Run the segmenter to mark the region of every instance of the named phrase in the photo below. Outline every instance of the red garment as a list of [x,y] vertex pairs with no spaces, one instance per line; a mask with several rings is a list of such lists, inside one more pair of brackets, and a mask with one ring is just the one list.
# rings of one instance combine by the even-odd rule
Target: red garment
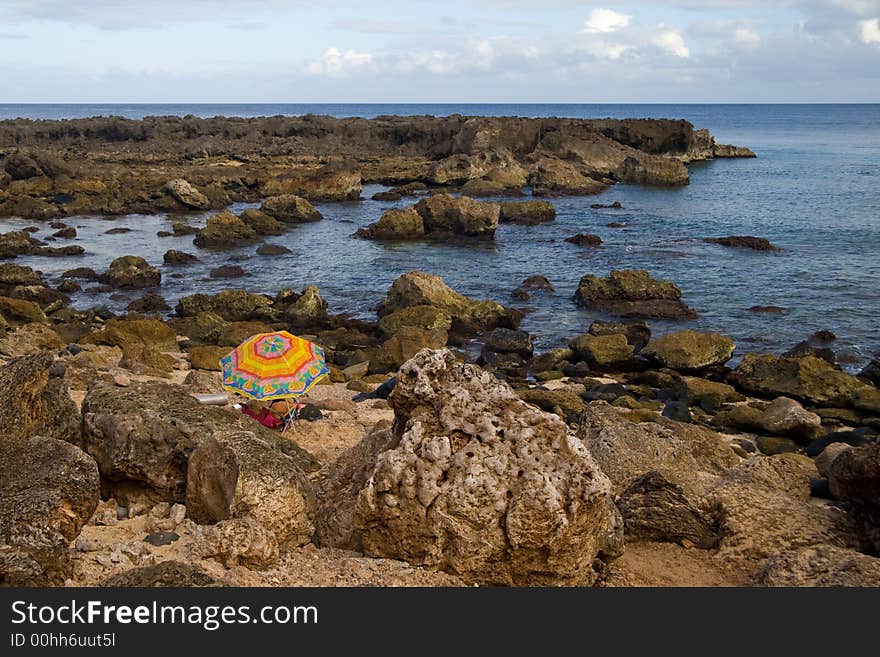
[[256,412],[251,409],[244,403],[241,408],[243,413],[255,419],[263,425],[272,429],[279,429],[283,426],[283,421],[272,414],[268,408],[263,408],[258,412]]

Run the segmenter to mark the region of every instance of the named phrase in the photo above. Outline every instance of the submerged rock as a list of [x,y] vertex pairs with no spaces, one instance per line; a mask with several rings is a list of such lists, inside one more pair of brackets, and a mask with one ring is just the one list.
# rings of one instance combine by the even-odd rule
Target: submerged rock
[[728,247],[733,247],[744,248],[761,251],[779,251],[779,249],[770,243],[768,239],[750,236],[728,236],[719,238],[707,238],[703,242],[716,244]]
[[605,311],[618,316],[638,318],[677,319],[696,318],[696,313],[681,301],[681,290],[671,282],[653,279],[646,270],[621,270],[613,271],[606,279],[590,275],[585,276],[580,280],[574,299],[579,305]]
[[579,233],[579,234],[566,238],[565,241],[579,246],[583,246],[596,247],[601,245],[602,241],[600,237],[596,235],[587,233]]

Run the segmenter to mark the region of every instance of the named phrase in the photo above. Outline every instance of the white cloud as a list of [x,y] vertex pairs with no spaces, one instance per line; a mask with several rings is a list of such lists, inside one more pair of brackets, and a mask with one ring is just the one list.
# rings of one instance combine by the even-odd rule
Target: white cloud
[[590,33],[609,33],[628,26],[632,17],[633,16],[616,12],[612,10],[603,8],[596,8],[592,12],[588,20],[586,21],[584,31]]
[[880,19],[874,18],[860,21],[860,36],[862,41],[867,44],[876,43],[880,43]]
[[653,41],[654,45],[669,53],[681,58],[688,58],[690,54],[690,50],[685,43],[681,34],[678,30],[672,29],[663,29],[663,31],[656,35]]
[[760,45],[760,36],[755,31],[745,28],[739,28],[734,31],[733,40],[735,44],[745,48],[753,48]]
[[344,52],[335,47],[329,47],[320,58],[309,63],[306,68],[306,72],[313,75],[319,75],[334,78],[339,78],[371,68],[373,64],[373,55],[369,53],[359,53],[350,49]]

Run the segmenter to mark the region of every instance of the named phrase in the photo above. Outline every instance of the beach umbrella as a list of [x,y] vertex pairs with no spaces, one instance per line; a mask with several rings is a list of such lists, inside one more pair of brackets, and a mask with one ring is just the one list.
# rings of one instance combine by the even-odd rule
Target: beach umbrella
[[273,400],[294,398],[304,394],[316,383],[329,373],[322,347],[284,331],[252,335],[220,361],[223,387],[228,390],[256,400]]

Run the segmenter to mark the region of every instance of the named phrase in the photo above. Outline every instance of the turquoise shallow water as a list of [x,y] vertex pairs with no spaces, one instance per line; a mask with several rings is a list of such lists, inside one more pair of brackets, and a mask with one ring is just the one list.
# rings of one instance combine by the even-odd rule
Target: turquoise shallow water
[[[613,268],[639,267],[676,282],[701,317],[693,322],[651,324],[657,334],[681,327],[717,330],[736,339],[739,351],[782,351],[819,329],[830,329],[838,335],[837,347],[854,368],[880,349],[880,105],[163,105],[0,105],[0,117],[63,118],[112,114],[135,118],[156,114],[236,115],[251,116],[313,112],[340,116],[392,114],[462,114],[593,117],[665,117],[689,119],[695,126],[709,128],[720,142],[747,146],[758,152],[758,159],[713,161],[692,166],[690,186],[670,190],[618,184],[598,197],[556,199],[557,221],[536,227],[501,226],[492,245],[463,246],[422,243],[384,245],[351,238],[356,228],[375,221],[384,209],[403,203],[364,202],[319,205],[326,221],[302,226],[269,241],[288,245],[295,253],[277,258],[256,257],[254,247],[218,254],[199,252],[203,262],[181,271],[165,268],[162,293],[171,300],[194,291],[213,291],[232,285],[263,292],[316,283],[333,309],[368,317],[396,275],[416,268],[438,274],[461,292],[531,309],[522,326],[538,336],[538,345],[546,349],[583,330],[600,314],[577,308],[570,299],[580,277],[587,273],[606,275]],[[78,259],[19,259],[53,276],[72,266],[90,266],[101,271],[117,254],[136,253],[159,265],[167,248],[196,251],[189,238],[157,238],[155,232],[169,227],[169,217],[126,216],[109,221],[99,217],[71,218],[88,253]],[[776,255],[704,244],[703,237],[742,234],[766,237],[784,250]],[[540,273],[549,277],[557,291],[535,295],[523,304],[512,303],[509,294],[525,276]],[[208,269],[238,258],[250,275],[235,282],[207,279]],[[584,249],[562,241],[576,232],[597,233],[605,242],[600,249]],[[105,304],[122,309],[128,301],[84,293],[74,300],[81,306]],[[788,309],[784,315],[757,315],[746,310],[753,305],[777,305]],[[624,210],[592,210],[589,204],[621,200]],[[107,236],[102,232],[116,226],[132,227],[131,233]],[[26,224],[13,219],[0,221],[2,231]],[[609,221],[626,222],[626,229],[606,228]],[[365,187],[365,199],[383,187]]]

